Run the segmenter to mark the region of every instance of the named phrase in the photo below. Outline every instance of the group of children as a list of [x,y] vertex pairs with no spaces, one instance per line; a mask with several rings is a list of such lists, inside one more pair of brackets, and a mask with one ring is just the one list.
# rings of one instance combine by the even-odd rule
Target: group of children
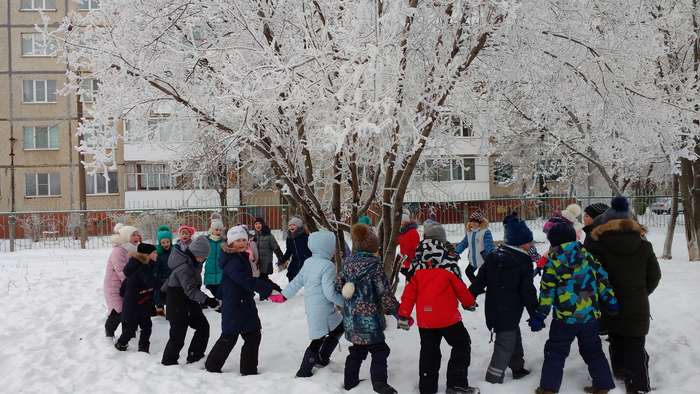
[[[515,213],[504,218],[504,243],[496,247],[485,217],[478,211],[470,217],[465,238],[456,247],[448,242],[443,226],[433,221],[425,223],[422,241],[418,235],[416,224],[405,214],[398,241],[407,283],[398,302],[379,256],[380,243],[370,224],[358,223],[351,228],[352,246],[336,275],[335,256],[337,241],[334,233],[322,230],[307,235],[300,219],[291,219],[286,251],[283,255],[262,219],[256,221],[254,238],[244,226],[233,226],[222,239],[223,224],[213,220],[208,235],[191,240],[195,232],[183,227],[178,232],[179,242],[171,247],[172,237],[159,228],[157,247],[142,243],[137,229],[127,226],[115,227],[114,245],[105,280],[105,292],[110,313],[105,325],[108,336],[113,336],[121,313],[122,335],[114,346],[123,351],[140,326],[139,351],[147,351],[153,301],[160,312],[165,309],[171,328],[162,361],[163,365],[176,365],[189,326],[196,330],[186,356],[189,363],[204,358],[210,329],[202,307],[221,308],[222,332],[205,361],[206,370],[219,373],[240,336],[244,340],[239,368],[242,375],[257,374],[261,327],[254,296],[282,304],[303,288],[310,339],[296,377],[311,377],[314,368],[328,365],[343,333],[351,345],[345,362],[344,387],[348,391],[359,385],[361,363],[371,354],[370,379],[375,392],[385,394],[397,393],[388,382],[388,359],[390,352],[384,333],[387,315],[396,317],[398,328],[409,330],[414,324],[413,308],[421,340],[419,362],[419,392],[437,393],[441,355],[440,344],[443,338],[452,347],[447,368],[447,393],[479,393],[468,382],[471,341],[458,307],[472,311],[477,307],[475,296],[485,293],[486,326],[495,334],[494,350],[486,375],[486,382],[501,384],[509,367],[515,380],[531,373],[525,367],[520,321],[525,308],[531,330],[541,331],[552,308],[553,315],[538,394],[556,393],[560,389],[564,364],[572,341],[578,338],[580,351],[594,382],[585,392],[603,394],[616,387],[600,340],[601,322],[620,328],[610,340],[614,375],[624,379],[628,393],[648,393],[648,364],[643,338],[649,328],[628,335],[622,328],[635,312],[622,308],[613,288],[627,280],[625,270],[614,268],[616,275],[609,280],[604,264],[615,266],[618,254],[632,254],[641,248],[645,258],[644,297],[648,297],[660,280],[658,264],[640,226],[630,217],[629,207],[619,201],[600,213],[600,206],[587,207],[584,228],[570,212],[554,214],[545,227],[551,245],[543,265],[539,300],[534,283],[533,233]],[[286,268],[290,284],[283,290],[269,279],[273,255],[277,255],[280,268]],[[471,285],[466,286],[458,263],[462,251],[469,250],[466,273]],[[128,277],[122,299],[114,298],[113,286]],[[577,230],[591,235],[590,251],[578,241]],[[203,281],[213,298],[202,291],[202,264],[206,264]],[[120,271],[115,268],[125,256],[132,256]],[[623,304],[637,295],[622,293]],[[165,253],[169,275],[161,265]],[[618,249],[622,236],[628,249]],[[589,213],[596,213],[601,217],[594,222]]]

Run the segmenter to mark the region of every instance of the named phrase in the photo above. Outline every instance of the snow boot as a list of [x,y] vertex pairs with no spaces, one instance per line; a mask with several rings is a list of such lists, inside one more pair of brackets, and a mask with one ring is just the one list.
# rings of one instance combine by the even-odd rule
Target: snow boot
[[453,387],[448,387],[446,390],[446,394],[479,394],[480,392],[479,388],[473,387],[468,386],[466,387],[457,386]]
[[397,390],[396,390],[386,382],[372,382],[372,384],[374,392],[381,394],[398,394]]
[[584,388],[584,392],[592,394],[608,394],[610,390],[606,389],[599,389],[592,386],[588,386]]
[[138,351],[140,352],[149,353],[150,345],[150,343],[139,343],[138,347]]
[[204,354],[199,354],[197,355],[193,353],[189,353],[191,354],[188,354],[187,361],[188,364],[195,363],[204,358]]
[[328,366],[330,362],[330,358],[332,354],[336,348],[339,342],[337,338],[330,336],[325,339],[322,346],[316,359],[316,365],[320,367]]
[[513,371],[512,373],[513,377],[513,379],[517,380],[529,375],[530,373],[530,371],[524,368],[521,368],[521,369]]
[[544,389],[540,387],[535,390],[535,394],[556,394],[556,392]]
[[313,376],[313,372],[312,370],[314,366],[317,361],[318,355],[311,349],[307,349],[304,354],[302,362],[298,371],[296,374],[296,377],[303,378],[307,378]]
[[128,348],[128,344],[121,344],[118,342],[116,342],[114,346],[117,350],[122,351],[126,351]]

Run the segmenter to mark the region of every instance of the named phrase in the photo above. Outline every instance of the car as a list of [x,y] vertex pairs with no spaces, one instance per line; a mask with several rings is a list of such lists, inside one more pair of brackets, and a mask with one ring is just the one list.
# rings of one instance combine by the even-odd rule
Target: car
[[[651,204],[650,208],[653,213],[661,215],[662,214],[671,214],[672,208],[672,198],[659,198]],[[678,205],[679,214],[683,212],[682,202],[679,200]]]

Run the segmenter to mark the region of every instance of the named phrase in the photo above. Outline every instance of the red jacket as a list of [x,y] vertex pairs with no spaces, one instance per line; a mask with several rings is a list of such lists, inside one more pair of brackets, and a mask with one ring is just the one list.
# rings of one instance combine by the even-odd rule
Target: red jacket
[[475,299],[465,284],[453,272],[440,268],[418,269],[404,290],[398,316],[407,317],[411,315],[413,308],[417,303],[417,324],[419,328],[431,329],[448,327],[462,320],[462,317],[458,309],[458,302],[467,307],[474,305]]
[[408,269],[415,256],[417,248],[420,242],[420,237],[416,228],[416,226],[411,226],[404,232],[400,234],[398,238],[399,248],[400,254],[407,257],[403,263],[402,268]]

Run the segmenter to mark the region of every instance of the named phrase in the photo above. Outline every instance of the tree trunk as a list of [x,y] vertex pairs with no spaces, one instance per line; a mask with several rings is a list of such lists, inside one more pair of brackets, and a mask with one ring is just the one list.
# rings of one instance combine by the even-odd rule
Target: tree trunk
[[679,190],[679,176],[674,174],[672,182],[672,196],[671,215],[670,220],[668,224],[665,242],[664,243],[663,255],[662,258],[665,259],[672,259],[672,248],[676,225],[679,212],[678,206]]
[[682,158],[681,164],[680,189],[684,208],[685,228],[689,261],[700,261],[700,248],[699,239],[700,229],[696,207],[700,203],[696,197],[697,190],[694,183],[697,177],[695,175],[695,164],[688,159]]
[[220,214],[225,226],[228,227],[228,223],[227,208],[226,210],[227,204],[227,198],[228,190],[225,186],[224,188],[220,189],[217,191],[219,196],[220,202]]

